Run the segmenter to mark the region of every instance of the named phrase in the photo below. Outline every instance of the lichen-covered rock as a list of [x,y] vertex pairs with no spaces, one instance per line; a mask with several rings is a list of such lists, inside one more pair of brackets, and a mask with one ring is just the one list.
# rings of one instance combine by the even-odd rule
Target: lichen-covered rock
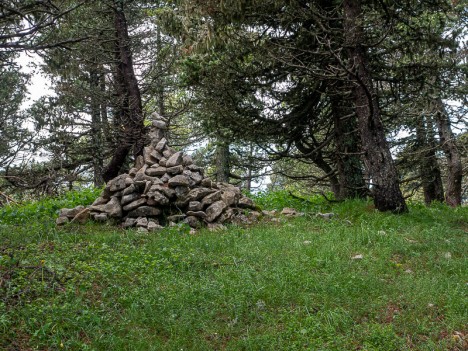
[[221,215],[221,213],[225,210],[227,206],[224,202],[220,200],[215,202],[209,206],[206,210],[206,216],[205,220],[208,222],[212,222]]
[[189,181],[187,177],[182,175],[176,175],[168,180],[168,183],[170,187],[174,188],[179,186],[183,186],[188,187],[189,185]]
[[66,208],[61,209],[59,213],[59,217],[65,217],[71,220],[72,219],[80,212],[85,209],[85,207],[81,205],[78,206],[70,209]]
[[140,206],[142,206],[146,204],[146,200],[145,198],[141,198],[137,200],[130,203],[123,207],[123,210],[126,211],[131,211],[135,209]]
[[155,217],[161,214],[161,210],[159,208],[148,206],[142,206],[133,210],[128,213],[128,218],[149,217]]
[[69,223],[69,218],[67,217],[63,217],[61,216],[56,219],[56,225],[60,226],[65,224]]
[[177,152],[168,158],[168,159],[166,163],[166,167],[171,167],[178,166],[183,164],[183,157],[182,152]]
[[71,221],[71,223],[76,223],[83,224],[87,222],[90,216],[90,210],[89,208],[85,208],[76,215]]
[[114,197],[113,196],[108,203],[104,205],[103,212],[106,212],[110,217],[114,218],[118,218],[122,217],[122,207],[118,198]]

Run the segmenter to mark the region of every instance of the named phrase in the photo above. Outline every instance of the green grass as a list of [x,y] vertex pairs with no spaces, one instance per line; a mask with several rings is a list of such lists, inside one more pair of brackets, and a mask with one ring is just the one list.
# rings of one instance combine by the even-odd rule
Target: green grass
[[[418,204],[411,205],[410,213],[398,216],[375,212],[369,202],[353,201],[332,205],[316,199],[310,203],[296,202],[290,204],[285,196],[258,199],[266,207],[293,205],[307,211],[305,216],[276,222],[262,222],[249,228],[231,227],[225,232],[214,233],[203,231],[191,236],[185,227],[167,229],[156,234],[146,234],[93,224],[55,228],[52,218],[37,216],[28,223],[0,225],[0,350],[305,350],[462,350],[466,347],[467,321],[467,252],[468,208],[451,209],[441,205],[427,208]],[[327,221],[313,215],[319,211],[336,213],[335,220]],[[360,253],[363,259],[350,259]]]

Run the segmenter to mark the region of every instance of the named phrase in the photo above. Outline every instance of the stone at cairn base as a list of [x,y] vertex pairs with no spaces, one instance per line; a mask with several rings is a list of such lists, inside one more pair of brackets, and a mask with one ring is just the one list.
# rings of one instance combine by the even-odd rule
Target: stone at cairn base
[[[153,231],[161,229],[163,225],[169,225],[175,222],[187,223],[191,228],[198,228],[207,224],[210,228],[218,227],[224,223],[237,222],[240,217],[246,217],[242,214],[244,209],[256,209],[253,201],[243,195],[238,187],[225,183],[215,183],[204,177],[203,169],[195,165],[190,156],[174,150],[170,147],[166,138],[167,122],[163,117],[156,115],[149,133],[151,143],[144,148],[143,155],[138,157],[133,168],[126,174],[122,174],[109,181],[102,194],[85,212],[92,219],[98,222],[113,219],[121,223],[124,228],[137,227],[145,231]],[[56,223],[61,225],[71,222],[83,223],[83,205],[73,209],[62,209]],[[75,219],[78,214],[82,216]]]

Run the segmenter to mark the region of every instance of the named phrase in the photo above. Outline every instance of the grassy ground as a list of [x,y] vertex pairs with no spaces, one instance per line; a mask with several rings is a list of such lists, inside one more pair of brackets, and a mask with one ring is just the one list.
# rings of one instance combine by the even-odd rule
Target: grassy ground
[[[451,209],[441,206],[426,208],[417,204],[410,207],[410,213],[398,216],[374,212],[369,202],[353,201],[332,205],[317,201],[304,207],[307,215],[292,219],[282,218],[280,222],[263,222],[248,228],[230,227],[227,231],[216,233],[205,231],[190,236],[186,227],[167,229],[157,234],[146,234],[93,224],[55,228],[53,218],[36,217],[16,225],[10,212],[3,212],[6,224],[0,224],[0,350],[323,350],[464,350],[467,346],[467,299],[468,281],[466,256],[468,223],[468,208]],[[288,205],[287,200],[267,196],[258,200],[266,207]],[[334,211],[336,216],[328,222],[313,215],[319,211]]]

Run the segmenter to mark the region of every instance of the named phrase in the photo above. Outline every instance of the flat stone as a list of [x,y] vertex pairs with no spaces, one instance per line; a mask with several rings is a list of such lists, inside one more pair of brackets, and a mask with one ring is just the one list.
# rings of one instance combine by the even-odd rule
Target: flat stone
[[227,227],[219,223],[208,223],[207,226],[209,231],[216,232],[223,231],[227,229]]
[[297,211],[293,208],[283,208],[283,210],[281,212],[282,215],[291,216],[295,216],[297,213]]
[[148,223],[148,219],[145,217],[140,217],[138,218],[137,218],[136,222],[136,226],[139,227],[147,227]]
[[177,152],[168,158],[168,159],[166,163],[166,167],[171,167],[178,166],[183,164],[183,153],[181,152]]
[[160,178],[161,182],[166,183],[168,182],[171,177],[170,175],[166,173],[167,174],[165,174]]
[[201,211],[203,208],[203,206],[201,202],[197,201],[190,201],[188,205],[188,210],[191,211]]
[[102,197],[99,197],[91,204],[95,206],[100,205],[107,203],[109,199],[106,199]]
[[223,201],[219,200],[210,205],[206,210],[206,218],[205,218],[207,222],[212,222],[221,215],[221,213],[225,210],[227,206]]
[[162,153],[163,153],[163,156],[168,159],[173,155],[177,152],[176,151],[170,147],[166,145],[166,146]]
[[159,166],[157,167],[153,167],[147,168],[145,173],[150,176],[161,176],[165,174],[168,168]]
[[124,189],[122,193],[123,196],[133,193],[137,191],[137,186],[136,188],[135,184],[131,184],[131,185]]
[[187,168],[188,169],[191,171],[195,172],[199,172],[199,173],[203,174],[204,170],[203,168],[198,166],[194,164],[190,165],[188,165]]
[[151,187],[151,191],[153,192],[157,191],[160,192],[170,199],[175,197],[176,195],[176,194],[175,190],[170,188],[166,186],[161,185],[157,184],[159,185],[154,185]]
[[133,177],[135,176],[138,171],[138,169],[134,167],[129,170],[129,175]]
[[67,217],[58,217],[56,220],[56,225],[60,226],[63,225],[67,224],[69,222],[69,218]]
[[147,227],[147,228],[149,232],[153,232],[158,231],[164,229],[164,227],[153,221],[149,221]]
[[98,213],[93,216],[93,219],[98,222],[105,222],[108,220],[108,216],[107,213]]
[[143,194],[147,194],[153,185],[153,182],[151,181],[146,181],[146,184],[144,189]]
[[159,159],[154,158],[152,155],[152,154],[155,150],[153,146],[150,145],[145,147],[144,146],[143,153],[144,162],[149,165],[152,165],[160,161],[159,160]]
[[153,192],[148,193],[148,198],[152,199],[157,205],[165,205],[169,204],[169,199],[164,195],[157,191]]
[[123,206],[140,198],[142,196],[138,193],[135,192],[128,195],[123,196],[121,200],[121,205]]
[[167,173],[170,174],[174,175],[175,174],[181,174],[183,171],[184,170],[182,165],[177,165],[179,166],[175,166],[167,168]]
[[150,154],[153,159],[158,161],[155,163],[158,163],[160,159],[164,156],[161,153],[155,150]]
[[148,217],[155,217],[161,214],[161,210],[159,208],[147,206],[141,206],[130,212],[129,211],[128,216],[129,218]]
[[132,177],[128,176],[125,179],[125,183],[127,187],[134,183],[134,181]]
[[142,226],[143,227],[138,227],[137,230],[137,232],[144,233],[148,233],[149,231],[147,228]]
[[163,167],[166,167],[167,159],[168,158],[162,157],[159,162],[159,165]]
[[244,196],[238,200],[238,207],[243,208],[255,209],[255,206],[252,200],[251,199]]
[[201,200],[203,206],[204,206],[210,205],[217,201],[221,200],[221,191],[217,191],[213,193],[212,193],[203,198],[202,202]]
[[200,188],[195,188],[191,190],[190,191],[187,196],[187,199],[190,201],[196,201],[200,200],[206,196],[210,194],[215,192],[215,190],[208,188],[202,187],[198,187]]
[[185,218],[184,221],[186,223],[192,228],[199,228],[201,227],[201,223],[199,219],[197,217],[193,216],[189,216]]
[[134,167],[138,169],[139,170],[145,165],[143,156],[141,155],[140,155],[136,158],[135,162]]
[[188,166],[193,164],[193,160],[192,157],[188,155],[184,155],[183,158],[183,164],[184,166]]
[[189,182],[188,178],[182,175],[176,175],[168,180],[168,183],[170,187],[185,186],[189,187]]
[[126,218],[126,219],[123,224],[123,228],[127,228],[132,227],[136,224],[136,219],[134,218]]
[[120,204],[120,202],[118,198],[113,197],[105,206],[104,204],[104,212],[106,212],[109,216],[114,218],[118,218],[122,216],[122,208]]
[[90,209],[86,208],[85,208],[76,215],[71,221],[71,223],[76,223],[83,224],[87,222],[90,216]]
[[146,204],[146,200],[145,198],[141,198],[137,200],[130,203],[123,207],[123,210],[126,211],[131,211],[142,205]]
[[186,215],[185,214],[182,214],[178,215],[172,215],[167,217],[167,221],[170,222],[179,222],[185,219],[186,217]]
[[59,213],[59,217],[67,217],[68,219],[72,219],[80,212],[85,209],[85,207],[81,205],[71,209],[65,208],[61,209]]
[[155,129],[153,128],[148,134],[149,137],[151,141],[152,146],[157,147],[159,141],[163,139],[165,136],[165,131],[161,129]]
[[176,197],[179,198],[185,197],[188,193],[189,192],[189,188],[185,186],[176,186],[174,190],[176,194]]
[[221,200],[222,200],[229,206],[235,205],[237,201],[237,196],[235,192],[234,191],[226,190],[227,191],[223,191],[221,195]]
[[187,216],[191,216],[203,219],[207,218],[206,217],[206,213],[202,211],[188,211],[186,212]]
[[203,178],[200,184],[202,187],[211,188],[212,186],[212,182],[210,178]]
[[107,186],[111,192],[116,192],[125,189],[127,186],[125,180],[128,176],[127,174],[123,174],[121,175],[120,175],[108,182]]
[[[194,186],[199,185],[202,183],[203,177],[200,173],[196,172],[191,172],[190,179],[190,186]],[[211,184],[210,185],[211,187]]]

